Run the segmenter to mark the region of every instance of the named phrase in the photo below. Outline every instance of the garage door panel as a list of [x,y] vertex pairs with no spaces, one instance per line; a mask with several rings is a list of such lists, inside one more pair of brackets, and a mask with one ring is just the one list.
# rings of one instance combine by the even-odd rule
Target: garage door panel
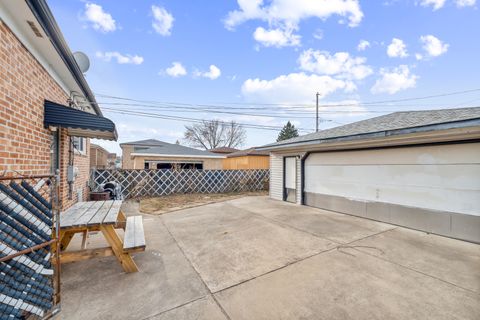
[[479,163],[480,155],[480,143],[465,143],[458,144],[435,146],[412,147],[385,149],[364,150],[356,151],[332,152],[314,153],[308,156],[308,161],[313,163],[325,165],[334,165],[383,164],[464,164]]
[[330,195],[365,201],[390,203],[406,206],[474,215],[480,216],[480,156],[480,143],[467,144],[434,146],[422,147],[381,149],[356,151],[316,153],[309,155],[305,162],[305,192],[309,193]]
[[414,207],[426,208],[427,207],[434,210],[455,212],[459,212],[467,214],[480,215],[478,209],[480,206],[480,191],[470,190],[447,189],[422,187],[406,187],[391,185],[370,184],[366,183],[360,184],[354,184],[346,182],[328,181],[319,188],[314,191],[305,189],[306,193],[311,193],[341,196],[350,199],[354,199],[390,203]]
[[306,191],[313,191],[326,181],[335,181],[355,184],[367,182],[372,179],[383,185],[395,185],[405,187],[409,186],[416,187],[445,188],[463,190],[480,190],[480,178],[475,180],[475,177],[480,177],[480,165],[393,165],[343,166],[322,166],[318,165],[310,166],[307,161],[307,167],[306,172],[309,176],[306,182]]

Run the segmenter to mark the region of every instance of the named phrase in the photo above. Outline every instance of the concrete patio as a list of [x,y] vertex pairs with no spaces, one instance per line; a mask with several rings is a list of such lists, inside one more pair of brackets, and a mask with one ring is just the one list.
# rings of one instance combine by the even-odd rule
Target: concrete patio
[[[62,311],[55,319],[373,319],[480,319],[480,245],[469,243],[341,214],[271,200],[266,197],[245,197],[239,199],[173,212],[159,216],[144,216],[147,250],[134,256],[141,272],[125,274],[113,256],[63,265],[62,274]],[[91,235],[89,247],[102,246],[101,238]],[[126,206],[127,215],[140,214],[131,206]]]

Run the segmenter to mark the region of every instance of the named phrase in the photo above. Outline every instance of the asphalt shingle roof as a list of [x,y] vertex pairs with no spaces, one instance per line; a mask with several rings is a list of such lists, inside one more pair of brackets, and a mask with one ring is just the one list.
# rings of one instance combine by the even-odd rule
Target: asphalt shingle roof
[[239,151],[239,149],[237,149],[229,147],[217,147],[219,148],[214,148],[207,151],[215,153],[229,154],[232,153]]
[[227,158],[239,157],[244,156],[268,156],[270,152],[266,151],[262,151],[258,150],[255,148],[250,148],[245,150],[240,150],[238,151],[227,155]]
[[315,140],[324,140],[354,136],[358,136],[364,134],[411,128],[422,127],[431,125],[449,123],[468,120],[480,119],[480,107],[472,107],[470,108],[444,109],[434,110],[411,111],[397,112],[356,122],[349,124],[325,130],[262,146],[261,148],[295,144]]
[[182,155],[204,157],[215,157],[222,158],[223,156],[213,153],[184,146],[176,144],[172,144],[154,139],[143,140],[123,143],[120,145],[133,145],[134,149],[133,153],[149,154],[156,155]]

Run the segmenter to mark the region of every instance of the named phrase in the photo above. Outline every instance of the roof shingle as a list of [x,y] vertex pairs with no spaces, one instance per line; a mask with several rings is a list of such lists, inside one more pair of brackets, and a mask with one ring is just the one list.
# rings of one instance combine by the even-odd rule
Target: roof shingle
[[172,144],[154,139],[143,140],[123,143],[120,145],[133,145],[134,147],[133,153],[145,154],[158,155],[166,155],[187,156],[210,157],[223,158],[223,156],[221,155],[180,145],[176,144]]
[[473,107],[469,108],[443,109],[435,110],[407,111],[397,112],[356,122],[317,132],[308,134],[294,138],[262,146],[261,148],[286,145],[298,144],[309,141],[320,140],[358,136],[365,134],[395,130],[421,127],[438,124],[450,123],[468,120],[480,119],[480,107]]

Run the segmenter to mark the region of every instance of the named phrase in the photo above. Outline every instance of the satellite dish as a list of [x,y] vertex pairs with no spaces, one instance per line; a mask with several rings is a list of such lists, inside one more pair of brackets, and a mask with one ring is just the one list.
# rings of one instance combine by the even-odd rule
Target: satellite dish
[[88,56],[84,53],[79,51],[74,53],[73,54],[74,58],[77,64],[82,72],[83,73],[87,72],[90,66],[90,62]]

